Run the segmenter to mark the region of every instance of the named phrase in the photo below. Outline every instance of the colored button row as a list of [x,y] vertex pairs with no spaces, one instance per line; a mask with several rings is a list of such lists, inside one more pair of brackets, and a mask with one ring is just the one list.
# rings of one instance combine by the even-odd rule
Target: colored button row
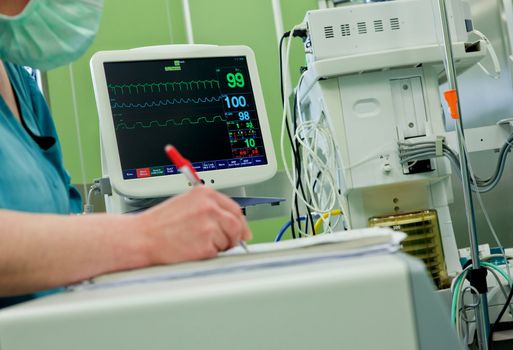
[[239,167],[253,166],[267,164],[264,156],[258,156],[260,157],[238,158],[223,160],[213,161],[193,163],[192,164],[196,171],[202,171],[217,170],[234,168]]
[[123,170],[123,178],[128,179],[143,178],[156,176],[167,175],[177,174],[178,172],[176,166],[172,165],[167,165],[169,166],[164,166],[133,169]]
[[[258,156],[260,157],[238,158],[225,160],[211,161],[192,163],[192,165],[196,171],[204,171],[228,169],[242,167],[263,165],[267,163],[265,156]],[[168,166],[163,166],[143,168],[123,170],[123,179],[129,179],[144,178],[157,176],[178,174],[176,166],[172,165],[166,165]]]

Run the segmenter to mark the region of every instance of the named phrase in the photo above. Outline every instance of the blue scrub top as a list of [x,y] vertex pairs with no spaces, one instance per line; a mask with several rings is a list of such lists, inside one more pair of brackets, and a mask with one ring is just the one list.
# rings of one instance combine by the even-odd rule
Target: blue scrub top
[[[77,190],[70,185],[70,178],[63,166],[61,149],[54,124],[47,105],[34,80],[24,68],[8,63],[4,63],[18,102],[19,109],[25,125],[21,124],[12,113],[2,98],[0,98],[0,208],[30,212],[67,214],[81,212],[81,199]],[[38,144],[38,138],[43,136],[56,140],[45,145]]]
[[[70,183],[70,178],[63,165],[61,149],[56,130],[47,105],[34,80],[24,68],[5,62],[5,67],[15,94],[22,119],[22,124],[17,120],[0,96],[0,208],[27,212],[64,214],[77,213],[81,211],[81,197],[79,193]],[[28,295],[11,298],[0,298],[0,308],[31,299],[34,296]]]

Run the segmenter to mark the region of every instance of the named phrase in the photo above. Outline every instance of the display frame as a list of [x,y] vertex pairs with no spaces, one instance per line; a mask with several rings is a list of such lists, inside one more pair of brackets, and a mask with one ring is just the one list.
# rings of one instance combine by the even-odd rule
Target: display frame
[[110,100],[104,63],[189,59],[200,58],[245,57],[259,123],[267,164],[252,166],[213,170],[198,173],[208,186],[218,189],[225,189],[238,187],[264,181],[275,175],[277,167],[276,160],[268,118],[266,110],[254,52],[247,46],[184,45],[169,45],[139,48],[126,50],[101,51],[94,54],[90,61],[90,66],[99,119],[100,140],[102,149],[102,164],[103,176],[109,178],[114,191],[123,196],[131,198],[152,198],[168,196],[184,192],[192,186],[181,173],[163,176],[128,179],[124,179]]

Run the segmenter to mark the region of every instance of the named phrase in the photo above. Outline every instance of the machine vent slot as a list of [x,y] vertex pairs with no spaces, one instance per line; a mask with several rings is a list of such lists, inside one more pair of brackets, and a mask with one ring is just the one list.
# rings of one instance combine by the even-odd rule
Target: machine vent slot
[[399,18],[391,18],[390,20],[390,24],[391,30],[399,30],[400,28]]
[[374,20],[374,28],[375,32],[382,32],[384,31],[384,27],[383,22],[382,20]]
[[330,38],[334,38],[334,31],[333,26],[325,26],[324,28],[325,38],[329,39]]
[[367,27],[366,22],[359,22],[357,23],[358,33],[361,34],[367,34]]
[[340,27],[341,31],[341,35],[344,36],[350,36],[351,34],[350,28],[349,24],[342,24]]

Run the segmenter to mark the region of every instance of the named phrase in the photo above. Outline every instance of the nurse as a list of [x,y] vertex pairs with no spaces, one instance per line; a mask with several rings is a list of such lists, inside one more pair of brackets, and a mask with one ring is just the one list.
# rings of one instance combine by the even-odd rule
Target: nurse
[[[167,264],[212,257],[243,240],[251,239],[251,233],[238,205],[226,196],[206,187],[198,187],[189,192],[166,201],[140,214],[126,215],[96,214],[84,216],[71,215],[79,212],[81,205],[80,195],[70,184],[70,179],[63,165],[59,140],[47,105],[31,77],[20,65],[43,69],[49,69],[69,63],[81,55],[93,40],[97,31],[103,0],[1,0],[0,5],[0,297],[26,294],[72,283],[103,273],[152,265]],[[0,307],[14,301],[0,298]]]

